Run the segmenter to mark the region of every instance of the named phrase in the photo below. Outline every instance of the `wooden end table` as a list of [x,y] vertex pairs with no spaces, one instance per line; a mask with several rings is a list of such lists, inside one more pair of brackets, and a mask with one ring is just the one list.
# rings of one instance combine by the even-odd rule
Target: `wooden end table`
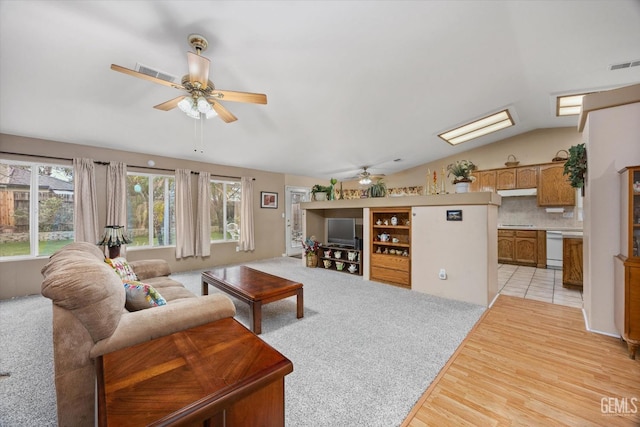
[[96,361],[98,392],[98,426],[159,426],[196,425],[212,427],[262,425],[266,422],[271,426],[284,426],[284,376],[293,371],[293,365],[288,359],[232,318],[227,318],[179,332],[100,356]]
[[299,283],[244,266],[233,266],[231,267],[221,267],[202,273],[202,295],[208,295],[208,285],[211,285],[249,305],[249,322],[251,331],[257,335],[261,333],[262,306],[272,302],[293,296],[297,296],[297,318],[302,318],[304,314],[303,295],[303,285]]

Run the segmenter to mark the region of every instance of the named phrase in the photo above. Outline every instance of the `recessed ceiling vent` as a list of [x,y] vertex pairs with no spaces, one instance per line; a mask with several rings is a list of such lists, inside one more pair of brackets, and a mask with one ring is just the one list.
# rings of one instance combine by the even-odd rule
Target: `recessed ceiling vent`
[[135,70],[143,74],[173,83],[176,81],[177,77],[151,68],[141,64],[137,63]]
[[640,65],[640,60],[632,60],[634,61],[623,62],[625,63],[614,64],[610,65],[609,69],[612,71],[615,70],[624,69],[633,67],[638,66]]

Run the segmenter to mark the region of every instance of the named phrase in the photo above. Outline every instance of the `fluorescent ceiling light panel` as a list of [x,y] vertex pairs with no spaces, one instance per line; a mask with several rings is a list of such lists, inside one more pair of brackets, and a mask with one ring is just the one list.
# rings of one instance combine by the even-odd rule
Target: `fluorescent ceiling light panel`
[[578,115],[581,113],[582,105],[582,100],[584,96],[592,92],[587,93],[575,94],[570,95],[558,96],[556,99],[556,116],[560,117],[561,116]]
[[441,138],[450,144],[454,145],[474,139],[497,131],[514,125],[514,122],[507,109],[459,127],[438,135]]

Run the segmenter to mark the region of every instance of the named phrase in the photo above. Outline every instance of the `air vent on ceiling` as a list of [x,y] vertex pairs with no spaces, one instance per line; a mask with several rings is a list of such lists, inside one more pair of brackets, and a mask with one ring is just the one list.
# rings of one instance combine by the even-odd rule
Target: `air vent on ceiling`
[[176,81],[176,77],[171,75],[151,68],[138,63],[136,65],[136,71],[159,79],[174,83]]
[[614,70],[624,69],[633,67],[638,66],[640,65],[640,60],[632,60],[634,61],[630,61],[622,63],[614,64],[610,65],[609,69],[613,71]]

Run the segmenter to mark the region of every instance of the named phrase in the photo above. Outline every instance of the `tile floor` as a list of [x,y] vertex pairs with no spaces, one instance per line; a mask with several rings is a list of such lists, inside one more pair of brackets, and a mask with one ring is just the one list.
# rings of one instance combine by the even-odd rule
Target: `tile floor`
[[499,264],[498,269],[498,275],[499,293],[501,294],[548,302],[560,305],[582,308],[583,304],[582,291],[564,288],[562,284],[562,270],[544,269],[539,268],[504,264]]

